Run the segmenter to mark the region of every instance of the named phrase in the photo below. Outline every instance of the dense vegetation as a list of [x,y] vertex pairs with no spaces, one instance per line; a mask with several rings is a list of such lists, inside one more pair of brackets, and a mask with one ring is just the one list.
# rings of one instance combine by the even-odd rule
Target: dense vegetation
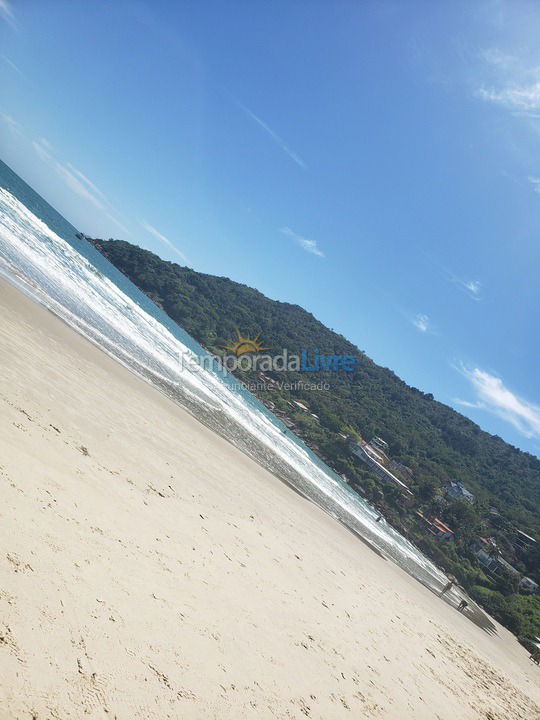
[[[338,472],[345,476],[352,487],[379,506],[389,520],[446,570],[453,572],[474,598],[519,636],[540,635],[540,596],[519,594],[513,576],[491,577],[480,568],[470,546],[477,537],[494,537],[504,557],[522,573],[540,583],[540,548],[520,551],[513,547],[517,528],[540,539],[540,460],[481,430],[475,423],[425,393],[404,383],[390,370],[376,365],[365,353],[328,328],[299,306],[270,300],[256,290],[224,278],[202,274],[161,259],[154,254],[121,240],[91,240],[97,249],[190,334],[213,353],[223,354],[226,343],[236,335],[236,329],[253,336],[260,332],[269,353],[293,352],[317,348],[321,354],[353,355],[359,359],[353,372],[335,371],[308,373],[274,372],[265,373],[277,381],[327,380],[330,390],[287,389],[265,386],[255,393],[287,421]],[[413,478],[404,478],[414,493],[414,502],[405,503],[395,487],[381,482],[351,453],[344,435],[368,439],[377,434],[389,443],[389,454],[412,470]],[[431,536],[419,522],[415,510],[443,519],[455,532],[455,542],[448,542]],[[440,489],[450,480],[462,482],[475,496],[474,505],[447,499]],[[298,400],[309,407],[309,412],[291,408],[290,400]],[[239,373],[245,381],[259,379],[252,373]]]

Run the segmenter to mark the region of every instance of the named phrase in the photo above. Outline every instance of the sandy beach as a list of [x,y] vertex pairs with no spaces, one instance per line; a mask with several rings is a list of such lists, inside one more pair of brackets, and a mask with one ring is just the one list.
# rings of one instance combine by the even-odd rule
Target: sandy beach
[[497,625],[497,634],[488,634],[386,559],[381,558],[330,517],[296,493],[12,287],[0,283],[0,413],[0,718],[15,719],[117,718],[121,720],[284,718],[337,720],[345,718],[529,720],[540,717],[540,671],[509,632]]

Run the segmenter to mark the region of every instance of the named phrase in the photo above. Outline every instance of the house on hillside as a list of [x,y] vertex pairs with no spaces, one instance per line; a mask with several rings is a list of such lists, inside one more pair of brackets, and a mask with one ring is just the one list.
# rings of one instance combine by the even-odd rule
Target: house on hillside
[[506,571],[509,574],[513,576],[520,576],[520,572],[503,558],[500,556],[497,558],[499,566],[502,571]]
[[480,537],[471,544],[471,550],[476,554],[478,551],[483,550],[489,554],[498,553],[498,547],[493,537],[488,538]]
[[500,553],[495,542],[490,538],[480,538],[470,547],[476,556],[479,563],[492,575],[500,575],[506,573],[515,577],[520,575],[519,571],[504,559]]
[[[502,574],[507,574],[515,578],[519,578],[522,574],[502,557],[495,542],[492,538],[480,538],[472,544],[471,549],[475,554],[479,562],[491,575],[498,576]],[[533,579],[526,577],[520,577],[519,584],[519,589],[525,592],[535,593],[539,591],[539,585]]]
[[400,473],[408,478],[413,479],[413,471],[407,466],[397,461],[391,459],[389,462],[390,469]]
[[526,592],[534,593],[538,592],[539,588],[538,583],[527,577],[523,577],[519,583],[520,588]]
[[370,454],[370,457],[385,465],[386,465],[388,459],[385,453],[375,446],[371,445],[371,443],[364,443],[363,447],[366,453]]
[[424,526],[431,534],[440,539],[449,540],[453,540],[455,535],[454,531],[439,519],[435,518],[430,519],[425,516],[418,510],[416,514]]
[[384,440],[378,436],[375,436],[371,441],[370,445],[371,444],[378,447],[385,452],[389,451],[388,450],[388,443]]
[[515,539],[513,544],[516,550],[526,551],[533,548],[536,544],[536,540],[521,530],[517,530]]
[[389,482],[395,484],[404,494],[412,495],[412,493],[407,485],[385,467],[383,463],[384,459],[380,451],[376,451],[370,444],[358,442],[354,442],[350,444],[350,448],[353,454],[369,466],[372,471],[385,482]]
[[369,455],[385,466],[389,466],[390,461],[384,450],[381,449],[380,446],[372,444],[372,442],[360,442],[362,446]]
[[448,497],[453,498],[451,499],[466,501],[470,504],[474,504],[475,496],[460,482],[451,482],[444,487],[444,491]]

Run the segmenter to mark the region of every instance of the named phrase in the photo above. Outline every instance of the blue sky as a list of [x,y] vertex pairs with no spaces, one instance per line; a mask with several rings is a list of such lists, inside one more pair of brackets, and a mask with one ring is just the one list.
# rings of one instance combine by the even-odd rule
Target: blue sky
[[538,373],[540,285],[540,4],[518,0],[479,2],[306,1],[265,3],[242,0],[220,2],[0,0],[0,150],[4,160],[69,220],[87,234],[126,239],[200,271],[225,276],[257,288],[272,298],[302,305],[411,384],[433,394],[513,444],[540,455],[540,378]]

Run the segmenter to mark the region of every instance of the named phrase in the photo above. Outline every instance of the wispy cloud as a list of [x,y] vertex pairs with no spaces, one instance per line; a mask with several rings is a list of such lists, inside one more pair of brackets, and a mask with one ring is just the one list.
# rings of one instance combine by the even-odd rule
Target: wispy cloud
[[481,300],[482,283],[478,280],[459,277],[451,273],[449,273],[451,281],[467,294],[472,299],[477,301]]
[[43,139],[32,141],[32,145],[36,153],[40,159],[46,162],[51,162],[55,160],[50,154],[48,148],[43,141]]
[[280,228],[280,232],[284,235],[292,239],[304,250],[319,257],[324,257],[324,253],[319,248],[315,240],[305,237],[297,233],[290,228],[287,226]]
[[[90,189],[93,193],[101,198],[107,202],[107,200],[104,194],[84,173],[75,167],[71,163],[67,163],[67,167]],[[42,138],[42,143],[44,140]]]
[[171,240],[161,233],[154,227],[145,221],[141,222],[141,224],[144,229],[149,233],[159,240],[164,244],[178,256],[182,259],[183,262],[187,262],[187,258],[174,244]]
[[42,137],[39,139],[39,143],[46,149],[50,151],[54,150],[52,145],[46,138]]
[[484,410],[508,422],[514,427],[525,437],[529,438],[540,437],[540,407],[517,395],[506,386],[501,378],[479,368],[470,368],[460,365],[456,369],[460,371],[471,384],[476,396],[474,401],[455,399],[455,402],[465,407],[474,408]]
[[540,110],[540,80],[532,83],[521,85],[514,84],[498,89],[482,87],[477,92],[478,97],[484,100],[501,105],[511,110],[518,111],[536,111]]
[[515,55],[503,51],[499,48],[490,48],[483,50],[480,54],[481,58],[488,64],[506,71],[514,67],[517,62]]
[[0,111],[0,120],[13,132],[20,134],[22,134],[22,129],[20,124],[12,116],[7,113]]
[[480,281],[476,280],[467,280],[463,281],[464,287],[473,295],[477,297],[481,290],[481,285]]
[[126,235],[131,235],[131,234],[124,224],[123,224],[115,217],[110,213],[109,212],[105,212],[105,216],[110,220]]
[[498,48],[491,48],[479,54],[483,63],[483,74],[489,76],[489,81],[483,83],[476,90],[476,96],[485,101],[506,108],[516,114],[537,117],[536,113],[540,110],[540,67],[537,61],[512,54],[506,53]]
[[11,3],[7,0],[0,0],[0,16],[5,20],[11,24],[15,24],[15,18],[12,7]]
[[126,234],[130,234],[128,230],[114,215],[115,209],[104,194],[85,174],[70,163],[65,165],[56,158],[52,153],[53,148],[51,144],[47,139],[42,137],[38,140],[32,141],[32,145],[36,153],[41,160],[49,164],[58,174],[72,191],[89,202],[95,207],[102,211],[106,217],[118,227]]
[[412,323],[421,333],[426,333],[432,329],[432,324],[430,319],[428,315],[419,313],[412,319]]
[[20,75],[24,77],[24,73],[22,71],[10,58],[5,55],[2,55],[1,57],[3,61],[17,73]]
[[300,167],[304,169],[307,168],[306,164],[302,158],[288,146],[282,138],[264,121],[246,106],[236,99],[236,101],[240,108],[265,131],[276,144]]
[[99,209],[105,209],[102,199],[98,198],[89,188],[77,175],[81,173],[74,168],[74,172],[68,168],[74,166],[65,166],[51,154],[52,145],[44,138],[31,142],[36,153],[41,160],[50,164],[63,179],[67,186],[74,192],[87,200]]

